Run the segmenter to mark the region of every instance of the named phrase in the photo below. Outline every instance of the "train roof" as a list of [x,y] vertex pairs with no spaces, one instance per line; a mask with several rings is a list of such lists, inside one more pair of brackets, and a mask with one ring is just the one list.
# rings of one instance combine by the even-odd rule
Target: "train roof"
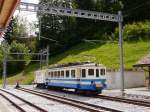
[[75,62],[73,63],[61,64],[57,64],[50,67],[49,68],[49,69],[58,68],[70,67],[74,67],[78,66],[82,67],[91,66],[104,67],[106,67],[102,64],[97,64],[93,62]]

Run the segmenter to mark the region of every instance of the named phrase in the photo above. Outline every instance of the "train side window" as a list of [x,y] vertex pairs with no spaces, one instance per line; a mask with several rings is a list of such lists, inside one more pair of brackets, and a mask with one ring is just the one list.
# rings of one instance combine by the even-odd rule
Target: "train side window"
[[86,70],[84,69],[82,69],[82,77],[86,77]]
[[63,79],[64,75],[64,71],[61,71],[61,76]]
[[60,71],[58,71],[58,77],[60,77]]
[[104,76],[106,71],[104,68],[103,71]]
[[58,71],[56,71],[56,76],[58,79]]
[[94,69],[88,69],[88,75],[90,76],[94,75]]
[[53,79],[53,72],[51,72],[51,76]]
[[66,70],[66,77],[69,77],[69,70]]
[[53,72],[51,72],[51,76],[53,77]]
[[54,75],[56,79],[57,76],[57,72],[55,70]]
[[71,77],[74,78],[75,76],[75,70],[71,70]]
[[99,69],[96,69],[96,77],[99,77]]
[[101,75],[105,75],[105,69],[101,69]]
[[51,76],[51,72],[49,72],[48,74],[49,78]]

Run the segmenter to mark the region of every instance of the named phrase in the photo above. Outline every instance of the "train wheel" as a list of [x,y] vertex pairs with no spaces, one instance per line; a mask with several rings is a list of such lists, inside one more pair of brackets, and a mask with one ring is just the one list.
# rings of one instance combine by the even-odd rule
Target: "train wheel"
[[93,93],[90,91],[86,91],[85,94],[87,96],[91,96]]

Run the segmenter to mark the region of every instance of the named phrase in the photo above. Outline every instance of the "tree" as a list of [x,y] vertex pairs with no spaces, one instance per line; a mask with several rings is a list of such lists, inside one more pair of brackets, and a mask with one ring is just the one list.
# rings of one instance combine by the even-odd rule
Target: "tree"
[[[96,20],[86,19],[81,18],[77,18],[76,21],[77,26],[76,26],[78,30],[77,29],[76,37],[80,38],[81,39],[85,38],[86,39],[94,39],[107,40],[109,39],[107,35],[111,34],[115,29],[116,26],[117,28],[117,24],[112,22]],[[101,12],[114,13],[116,14],[121,9],[122,5],[120,1],[103,0],[74,0],[75,4],[77,4],[76,7],[77,9],[81,9],[94,11]]]
[[[8,62],[7,67],[8,74],[12,74],[17,72],[23,70],[24,67],[30,62],[31,56],[30,56],[27,54],[29,51],[29,49],[25,44],[17,43],[14,41],[10,44],[12,45],[9,45],[7,49],[8,49],[8,54],[11,53],[17,53],[15,52],[22,53],[26,53],[25,55],[14,55],[12,54],[7,56],[7,59],[12,60],[19,60],[17,59],[26,60],[24,61],[18,62],[12,61]],[[3,50],[3,45],[0,45],[0,73],[2,73],[2,63],[4,55]]]
[[10,22],[6,30],[4,37],[5,41],[6,39],[7,41],[10,45],[12,41],[15,40],[16,40],[21,37],[27,37],[28,35],[27,28],[26,24],[27,26],[26,20],[18,16],[14,17],[13,17]]
[[123,11],[124,19],[125,22],[127,23],[131,22],[130,23],[137,21],[149,20],[150,18],[149,12],[150,6],[150,1],[146,0],[122,0],[123,6],[124,6],[122,10]]
[[[41,38],[40,42],[39,43],[39,48],[45,48],[49,43],[51,50],[51,55],[53,52],[53,54],[57,53],[61,51],[61,52],[73,43],[78,40],[75,35],[76,24],[75,19],[76,18],[70,17],[64,17],[56,15],[51,15],[47,14],[41,15],[43,14],[38,13],[38,17],[39,15],[41,19],[41,37],[45,37],[50,39],[54,41],[49,41]],[[51,6],[63,7],[67,7],[71,8],[72,6],[71,2],[68,0],[69,1],[57,0],[52,0],[54,1],[46,0],[41,0],[40,4],[49,4]]]

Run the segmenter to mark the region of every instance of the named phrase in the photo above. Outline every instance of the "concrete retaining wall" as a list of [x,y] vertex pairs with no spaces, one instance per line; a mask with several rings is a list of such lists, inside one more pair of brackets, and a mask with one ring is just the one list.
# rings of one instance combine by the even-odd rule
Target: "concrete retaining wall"
[[[125,88],[129,88],[136,87],[144,86],[145,84],[145,77],[144,72],[130,71],[125,71],[125,80],[124,78],[125,84]],[[120,72],[107,72],[106,79],[107,77],[107,89],[117,89],[121,88],[121,81]]]

